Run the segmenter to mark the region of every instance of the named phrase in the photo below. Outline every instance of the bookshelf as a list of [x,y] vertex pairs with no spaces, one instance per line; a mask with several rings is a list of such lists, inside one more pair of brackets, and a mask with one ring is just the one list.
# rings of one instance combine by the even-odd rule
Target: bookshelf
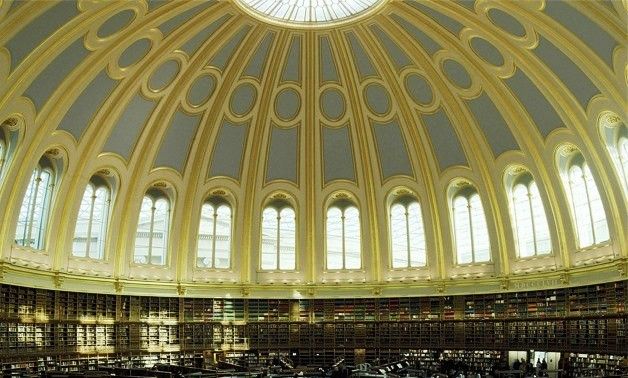
[[[624,345],[628,345],[626,305],[628,301],[628,282],[619,282],[555,290],[456,296],[398,298],[292,299],[260,299],[148,297],[67,292],[0,285],[0,364],[6,377],[53,368],[65,371],[88,370],[109,366],[129,368],[161,363],[197,364],[206,351],[222,351],[242,355],[254,350],[258,361],[273,355],[291,355],[302,365],[328,365],[341,358],[351,361],[395,360],[403,356],[423,361],[428,367],[437,362],[426,357],[436,351],[452,351],[447,358],[465,358],[484,368],[481,355],[463,353],[481,350],[488,360],[495,360],[508,350],[541,350],[580,354],[573,356],[574,366],[610,370],[622,368],[627,352]],[[595,356],[595,361],[587,361],[584,356]]]

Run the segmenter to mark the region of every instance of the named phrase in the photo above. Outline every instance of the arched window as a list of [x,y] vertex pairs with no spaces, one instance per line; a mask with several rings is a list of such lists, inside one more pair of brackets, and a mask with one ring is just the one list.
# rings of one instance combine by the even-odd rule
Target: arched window
[[48,159],[42,158],[37,166],[33,171],[26,191],[22,203],[18,219],[15,238],[15,243],[19,245],[36,249],[43,249],[46,230],[55,181],[55,173],[51,163]]
[[230,205],[223,198],[211,198],[202,205],[197,241],[197,266],[204,268],[227,269],[230,267],[232,232],[232,213]]
[[109,209],[111,198],[111,190],[105,181],[98,176],[94,176],[87,185],[83,195],[79,210],[74,234],[72,250],[72,256],[85,257],[96,259],[103,259],[104,255],[106,236],[108,224]]
[[141,264],[166,265],[166,258],[168,241],[170,206],[168,198],[163,192],[153,189],[144,196],[140,211],[135,242],[134,263]]
[[361,269],[361,232],[359,210],[351,203],[347,201],[342,201],[334,204],[327,210],[326,233],[326,253],[327,269],[331,270],[346,269]]
[[403,268],[420,267],[426,265],[426,250],[425,233],[422,218],[420,205],[416,199],[412,198],[401,198],[393,203],[390,210],[390,235],[392,254],[392,268]]
[[490,244],[484,209],[479,195],[475,189],[471,187],[466,187],[455,195],[452,202],[453,208],[454,235],[456,254],[458,264],[469,264],[490,261]]
[[610,156],[625,194],[628,196],[628,128],[624,122],[615,114],[611,112],[606,112],[600,116],[601,133]]
[[579,152],[575,152],[566,167],[566,180],[563,181],[572,209],[574,223],[576,227],[579,248],[585,248],[608,241],[610,237],[605,212],[597,186],[587,163]]
[[511,213],[514,220],[513,225],[516,241],[518,256],[522,258],[551,253],[551,241],[548,224],[544,208],[536,182],[533,179],[527,172],[517,178],[511,188]]
[[261,268],[264,270],[296,270],[296,220],[295,213],[292,207],[286,203],[282,202],[275,202],[265,208],[262,215],[261,252]]

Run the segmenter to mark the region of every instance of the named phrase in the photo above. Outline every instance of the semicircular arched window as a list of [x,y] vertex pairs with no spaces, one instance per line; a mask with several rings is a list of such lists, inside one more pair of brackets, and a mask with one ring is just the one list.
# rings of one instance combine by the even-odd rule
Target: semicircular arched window
[[606,242],[610,239],[609,231],[605,212],[598,188],[587,162],[578,151],[571,159],[569,163],[564,168],[564,176],[566,178],[563,182],[572,210],[573,221],[575,225],[578,239],[578,248],[585,248]]
[[33,171],[26,191],[24,195],[18,219],[15,237],[15,244],[40,250],[44,248],[45,242],[45,237],[52,200],[55,183],[55,171],[51,162],[46,158],[42,158],[37,166]]
[[87,185],[83,195],[79,209],[73,240],[72,251],[72,255],[78,257],[83,257],[95,259],[104,259],[104,254],[108,223],[109,210],[111,198],[111,191],[108,185],[96,175]]
[[133,262],[137,264],[166,265],[170,214],[170,202],[167,196],[161,192],[153,190],[154,193],[144,195],[138,219]]
[[547,220],[542,200],[536,183],[530,175],[526,174],[522,179],[511,188],[511,214],[514,219],[513,226],[513,230],[515,233],[518,256],[522,258],[548,254],[551,253],[551,239]]
[[231,262],[232,228],[232,213],[231,206],[225,201],[221,199],[213,199],[202,204],[197,239],[197,267],[219,269],[229,269]]
[[625,195],[628,196],[628,128],[621,118],[614,113],[608,112],[600,117],[601,134],[617,174]]
[[329,270],[349,270],[361,268],[361,237],[360,216],[358,208],[351,203],[336,203],[327,209],[326,232],[326,268]]
[[421,212],[420,204],[416,199],[404,200],[400,200],[393,203],[390,210],[390,241],[392,252],[392,268],[411,268],[426,266],[426,251],[425,232]]
[[457,264],[469,264],[487,262],[491,261],[490,250],[490,243],[485,214],[480,196],[473,187],[468,187],[454,195],[452,203],[454,230],[454,236]]
[[296,217],[294,209],[290,206],[282,202],[270,205],[265,208],[262,214],[261,243],[261,260],[260,265],[263,270],[296,270]]

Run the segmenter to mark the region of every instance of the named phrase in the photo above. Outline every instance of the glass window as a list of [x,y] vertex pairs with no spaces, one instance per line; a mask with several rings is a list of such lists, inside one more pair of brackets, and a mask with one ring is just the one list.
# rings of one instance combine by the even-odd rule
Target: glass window
[[262,215],[261,254],[261,268],[264,270],[296,270],[296,218],[294,210],[288,206],[274,206],[272,205],[265,208]]
[[361,269],[361,236],[359,211],[353,204],[342,208],[336,206],[330,207],[327,212],[326,231],[327,269]]
[[134,262],[139,264],[166,265],[166,258],[169,224],[169,201],[164,197],[155,198],[147,195],[143,199],[140,211],[136,235],[134,257]]
[[51,203],[54,185],[54,173],[49,167],[43,168],[39,165],[34,170],[32,174],[21,206],[17,224],[15,239],[15,243],[19,245],[36,249],[43,249],[46,230]]
[[455,196],[452,203],[453,207],[454,237],[457,261],[458,264],[466,264],[490,261],[490,244],[485,215],[480,197],[478,193],[473,190],[464,194],[459,194]]
[[359,14],[365,11],[381,1],[382,0],[336,0],[332,1],[312,0],[239,0],[245,7],[267,18],[289,22],[293,22],[302,24],[307,23],[322,23],[343,20]]
[[567,180],[565,184],[572,210],[578,238],[578,244],[579,248],[585,248],[608,241],[610,237],[607,223],[606,216],[596,184],[587,163],[582,160],[577,163],[573,163],[568,167],[567,174]]
[[86,188],[80,206],[74,233],[72,255],[79,257],[87,257],[95,259],[103,259],[105,246],[110,199],[110,189],[104,185],[98,186],[90,182]]
[[524,258],[538,255],[549,254],[551,251],[551,242],[547,220],[544,209],[537,186],[534,180],[530,180],[529,182],[516,184],[511,191],[512,195],[511,210],[514,220],[513,224],[517,244],[518,256]]
[[231,207],[225,203],[206,203],[202,205],[197,244],[197,266],[207,268],[226,269],[230,268],[231,244],[232,226]]
[[421,213],[420,205],[415,199],[407,203],[397,202],[391,206],[390,221],[390,231],[392,254],[392,268],[399,268],[420,267],[426,265],[426,258],[425,235]]

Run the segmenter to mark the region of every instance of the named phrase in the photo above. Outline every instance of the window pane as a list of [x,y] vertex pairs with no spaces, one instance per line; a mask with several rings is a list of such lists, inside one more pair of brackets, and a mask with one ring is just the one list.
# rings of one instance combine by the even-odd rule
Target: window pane
[[357,269],[361,268],[361,246],[360,223],[359,212],[356,207],[351,206],[346,209],[344,213],[345,219],[344,221],[345,225],[345,237],[344,241],[345,253],[345,269]]
[[222,205],[217,209],[216,228],[216,233],[215,268],[226,269],[230,267],[231,245],[231,208],[226,205]]
[[455,198],[453,203],[454,209],[454,232],[456,249],[457,263],[460,264],[472,263],[472,246],[468,202],[465,197],[460,196]]
[[151,223],[153,209],[153,200],[149,197],[145,196],[143,199],[138,219],[138,223],[136,235],[134,257],[134,262],[137,263],[144,264],[149,263],[148,259]]
[[490,247],[488,231],[485,215],[479,194],[473,194],[470,199],[472,228],[473,232],[473,246],[475,258],[475,262],[483,262],[490,261]]
[[587,191],[582,169],[578,166],[572,166],[569,170],[569,186],[577,233],[580,249],[594,244],[594,239],[592,230],[591,217],[589,209]]
[[295,217],[295,213],[293,209],[289,208],[284,208],[280,214],[280,248],[279,269],[286,270],[294,270],[296,266],[296,256]]
[[150,263],[157,265],[164,265],[166,262],[166,256],[168,235],[169,215],[169,204],[166,199],[160,198],[155,203],[154,223],[152,236],[152,247],[150,252],[151,256]]
[[542,200],[537,186],[535,182],[531,182],[530,187],[531,203],[532,207],[534,224],[536,236],[536,250],[537,254],[547,254],[551,252],[551,239],[547,220]]
[[410,234],[409,236],[410,240],[410,267],[426,266],[426,247],[425,234],[420,206],[418,202],[413,202],[408,207],[408,218]]
[[89,253],[91,258],[100,259],[104,258],[104,250],[106,235],[108,212],[110,193],[108,188],[105,187],[101,187],[96,190],[92,220],[92,225],[90,241],[90,249]]
[[528,189],[525,185],[519,184],[514,187],[513,194],[513,212],[515,219],[515,228],[518,248],[519,256],[524,258],[536,255],[535,254],[535,247],[530,199]]
[[327,211],[326,233],[327,263],[327,269],[343,269],[343,260],[342,256],[343,252],[342,217],[342,213],[340,209],[333,207]]
[[261,265],[262,269],[273,270],[278,268],[277,256],[278,244],[278,212],[273,208],[268,207],[264,210],[262,218],[262,258]]
[[408,240],[406,218],[406,210],[404,206],[400,204],[394,204],[391,209],[391,219],[390,224],[392,255],[392,268],[401,268],[409,266],[408,255]]
[[84,192],[79,208],[77,220],[75,227],[72,255],[86,258],[87,250],[87,246],[89,242],[88,237],[88,231],[90,220],[94,190],[92,185],[88,184]]
[[37,249],[43,248],[43,242],[48,214],[52,193],[52,173],[47,168],[40,173],[40,181],[37,186],[33,208],[31,238],[32,242],[31,246]]
[[15,240],[16,243],[23,246],[31,246],[31,241],[29,235],[30,223],[33,205],[35,201],[38,174],[40,170],[36,169],[33,172],[23,199],[18,219]]
[[597,186],[586,162],[584,165],[584,173],[590,204],[593,223],[594,240],[595,244],[604,242],[609,240],[609,232],[607,224],[605,211],[603,206]]
[[213,205],[207,203],[202,205],[197,240],[197,267],[212,267],[212,252],[214,236],[213,233],[214,215],[214,209]]

